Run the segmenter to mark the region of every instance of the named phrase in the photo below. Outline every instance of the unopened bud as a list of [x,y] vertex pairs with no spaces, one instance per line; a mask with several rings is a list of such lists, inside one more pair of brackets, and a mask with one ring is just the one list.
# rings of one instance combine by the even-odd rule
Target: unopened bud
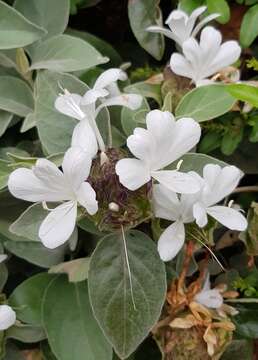
[[112,203],[109,203],[108,207],[110,208],[108,209],[114,212],[119,212],[119,205],[114,202],[110,202]]

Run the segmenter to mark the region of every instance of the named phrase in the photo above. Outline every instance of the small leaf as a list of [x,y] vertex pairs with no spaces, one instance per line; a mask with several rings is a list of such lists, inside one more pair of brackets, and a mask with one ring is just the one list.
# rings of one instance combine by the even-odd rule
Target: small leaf
[[54,266],[49,269],[49,274],[67,273],[69,282],[78,282],[86,280],[88,278],[89,264],[90,258],[80,258],[82,259],[77,259],[59,264]]
[[89,360],[112,360],[112,349],[110,345],[106,340],[99,327],[92,313],[88,295],[87,282],[71,283],[67,281],[66,276],[57,276],[50,284],[45,294],[43,302],[43,307],[42,311],[44,324],[51,349],[58,359],[67,360],[85,360],[85,356]]
[[2,1],[0,1],[0,12],[1,16],[0,29],[0,49],[10,49],[14,48],[23,47],[32,43],[36,41],[46,34],[45,30],[39,27],[28,20],[16,10]]
[[220,147],[221,141],[221,134],[222,133],[209,131],[202,137],[200,142],[198,145],[198,151],[201,153],[208,153]]
[[141,107],[136,110],[132,110],[124,107],[122,108],[121,117],[121,122],[123,130],[127,136],[131,135],[136,127],[143,127],[146,122],[146,116],[150,109],[148,102],[144,97],[142,102]]
[[51,0],[16,0],[14,6],[15,8],[29,20],[47,31],[44,38],[54,36],[63,33],[68,23],[69,15],[69,0],[55,0],[54,2]]
[[258,88],[254,86],[245,84],[231,84],[226,87],[226,88],[231,95],[237,99],[248,103],[256,107],[258,107]]
[[40,240],[38,235],[39,229],[40,226],[42,222],[48,214],[49,212],[43,208],[41,203],[39,204],[36,203],[27,208],[19,217],[14,223],[12,223],[9,229],[11,233],[21,236],[25,237],[29,240],[39,242]]
[[140,45],[156,59],[161,60],[163,56],[164,50],[164,39],[163,35],[157,33],[153,33],[146,31],[147,27],[154,25],[162,25],[162,15],[159,6],[159,0],[129,0],[128,5],[128,14],[131,27],[134,34]]
[[258,34],[258,29],[257,25],[258,21],[258,4],[257,4],[248,9],[244,16],[241,24],[240,33],[240,44],[245,48],[250,46],[257,36]]
[[37,265],[43,268],[48,268],[59,263],[63,261],[66,250],[66,246],[61,246],[55,249],[48,249],[43,245],[39,242],[35,242],[25,241],[26,242],[18,241],[6,241],[4,244],[5,248],[13,254],[35,265]]
[[9,76],[1,76],[0,87],[0,109],[16,114],[22,117],[26,116],[33,111],[34,104],[33,95],[31,90],[27,84],[22,80],[18,78]]
[[161,88],[160,84],[153,84],[149,83],[146,81],[141,81],[143,82],[138,82],[128,86],[124,88],[124,91],[128,93],[133,93],[142,95],[144,97],[153,99],[161,106],[162,103]]
[[207,5],[209,13],[213,14],[214,13],[218,13],[221,15],[215,20],[217,21],[222,24],[223,24],[227,23],[230,19],[230,8],[226,0],[207,0]]
[[94,313],[105,334],[114,347],[119,356],[124,359],[132,353],[148,334],[151,329],[157,321],[160,315],[162,307],[164,303],[166,290],[166,276],[164,264],[160,259],[157,250],[156,245],[146,234],[132,229],[125,234],[130,269],[131,275],[129,272],[124,244],[122,234],[112,234],[105,237],[98,245],[91,258],[89,276],[89,292]]
[[217,85],[213,84],[196,88],[186,94],[182,99],[178,105],[175,112],[177,117],[191,117],[195,120],[199,122],[210,120],[222,115],[227,112],[234,106],[235,100],[233,96],[231,96],[227,90],[228,87],[224,85]]
[[40,43],[32,49],[31,53],[32,63],[30,68],[31,70],[40,69],[48,69],[54,71],[67,72],[88,69],[108,61],[108,58],[104,58],[97,50],[85,41],[69,35],[57,35],[46,40]]
[[233,360],[231,359],[237,360],[241,360],[245,359],[246,360],[253,360],[253,343],[252,341],[242,340],[233,340],[229,345],[223,354],[221,360]]
[[7,330],[6,335],[6,339],[11,338],[20,341],[24,343],[36,343],[40,341],[45,339],[46,337],[45,333],[42,327],[24,324],[19,324],[13,326]]
[[256,339],[258,336],[258,325],[257,321],[258,315],[258,311],[257,304],[248,304],[242,305],[244,304],[234,305],[239,312],[239,314],[233,317],[232,320],[235,323],[236,327],[236,333],[242,337],[243,338],[252,339]]
[[199,153],[188,153],[184,155],[179,159],[170,165],[167,169],[176,169],[179,160],[183,160],[183,161],[180,167],[180,171],[185,172],[194,171],[198,173],[201,177],[203,174],[203,167],[207,164],[216,164],[221,166],[222,167],[227,166],[228,164],[222,161],[208,155]]

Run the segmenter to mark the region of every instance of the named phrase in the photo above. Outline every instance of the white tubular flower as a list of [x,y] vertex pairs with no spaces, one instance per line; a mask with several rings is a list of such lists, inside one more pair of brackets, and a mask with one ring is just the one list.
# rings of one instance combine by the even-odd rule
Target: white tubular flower
[[20,199],[32,202],[62,202],[62,204],[51,210],[40,226],[39,232],[39,236],[43,244],[47,247],[51,249],[58,247],[67,241],[73,232],[76,225],[77,207],[78,203],[85,208],[90,215],[96,214],[98,208],[98,204],[96,200],[96,194],[91,186],[86,180],[89,175],[92,161],[90,155],[78,147],[71,147],[65,154],[62,165],[63,172],[58,169],[58,167],[47,159],[38,159],[33,169],[20,168],[12,172],[8,181],[8,187],[11,194]]
[[241,48],[236,41],[227,41],[221,45],[222,37],[220,32],[212,27],[208,26],[202,30],[199,44],[196,39],[190,38],[184,42],[182,46],[183,54],[175,53],[171,55],[170,66],[173,72],[177,74],[191,79],[197,86],[205,84],[209,81],[206,79],[223,68],[232,64],[238,60],[241,52]]
[[203,170],[203,179],[204,181],[201,193],[198,201],[193,205],[193,214],[199,227],[203,227],[208,223],[208,215],[214,218],[223,225],[232,230],[244,231],[247,226],[247,220],[240,212],[235,209],[225,206],[221,206],[215,205],[231,193],[236,187],[242,177],[242,173],[236,166],[226,166],[222,169],[219,165],[207,164]]
[[[92,144],[91,148],[91,156],[94,157],[99,149],[105,152],[105,145],[96,123],[96,119],[100,111],[105,107],[117,105],[120,106],[124,106],[134,110],[141,106],[142,96],[135,94],[120,94],[118,87],[116,83],[119,80],[126,80],[127,76],[125,72],[120,69],[112,68],[102,73],[97,79],[93,88],[89,90],[82,96],[70,93],[66,90],[64,90],[64,94],[59,95],[55,102],[55,108],[60,112],[66,115],[74,118],[80,121],[80,122],[75,128],[72,140],[72,146],[79,146],[89,152],[87,144]],[[97,99],[102,103],[96,107]]]
[[16,319],[16,315],[12,308],[10,306],[6,305],[0,305],[0,331],[2,331],[6,330],[11,327],[15,323]]
[[178,9],[172,11],[166,21],[169,28],[166,28],[158,26],[151,26],[147,28],[147,31],[153,32],[160,33],[175,41],[179,45],[182,47],[184,41],[185,41],[191,37],[195,37],[204,25],[221,15],[216,13],[210,15],[206,17],[198,23],[196,27],[195,26],[198,17],[206,10],[207,6],[202,6],[195,9],[189,17],[184,11]]
[[158,110],[154,110],[149,112],[146,119],[147,129],[140,128],[136,128],[133,135],[129,136],[127,140],[127,145],[131,152],[138,159],[132,158],[128,158],[119,160],[116,166],[116,172],[119,177],[120,183],[130,190],[136,190],[148,182],[153,178],[174,191],[180,193],[196,193],[199,189],[199,185],[191,175],[174,170],[161,170],[179,158],[191,149],[198,143],[201,133],[201,129],[199,124],[191,118],[182,118],[176,121],[171,113]]
[[[181,195],[180,200],[177,194],[160,184],[158,184],[153,186],[153,209],[156,217],[168,220],[173,222],[161,235],[158,242],[158,251],[160,256],[163,261],[167,261],[171,260],[176,256],[183,246],[185,241],[185,231],[184,224],[193,222],[194,220],[192,209],[193,205],[199,196],[199,192],[195,194]],[[197,174],[191,171],[191,174],[201,186],[202,178]]]
[[194,301],[198,302],[199,304],[203,305],[208,308],[215,309],[217,309],[221,307],[223,303],[223,298],[219,290],[215,288],[211,290],[210,279],[209,275],[208,273],[204,284],[202,289],[199,293],[195,295]]

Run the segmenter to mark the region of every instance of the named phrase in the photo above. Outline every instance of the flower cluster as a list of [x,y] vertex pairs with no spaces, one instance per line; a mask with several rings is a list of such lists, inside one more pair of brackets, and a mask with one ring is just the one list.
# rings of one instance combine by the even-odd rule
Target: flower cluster
[[[213,14],[205,18],[195,26],[197,18],[206,10],[205,5],[194,10],[190,16],[181,10],[175,10],[171,12],[166,22],[171,30],[162,27],[152,26],[146,30],[153,32],[159,32],[172,39],[180,46],[181,52],[172,54],[170,61],[170,65],[171,69],[174,73],[191,79],[197,86],[209,83],[212,80],[208,80],[209,77],[215,74],[220,70],[236,62],[240,55],[241,49],[236,41],[227,41],[222,44],[222,37],[220,32],[214,28],[210,26],[203,28],[205,24],[219,16],[219,14]],[[196,40],[196,36],[203,27],[200,36],[200,41]]]

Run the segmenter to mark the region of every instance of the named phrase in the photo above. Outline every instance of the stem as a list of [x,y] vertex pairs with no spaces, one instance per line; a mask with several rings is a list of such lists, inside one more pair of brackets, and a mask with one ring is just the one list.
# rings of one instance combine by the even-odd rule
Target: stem
[[90,117],[90,122],[96,136],[97,141],[99,146],[99,149],[103,152],[105,152],[106,148],[105,149],[105,144],[102,137],[100,132],[96,123],[96,120],[92,117]]
[[185,280],[190,264],[194,249],[194,245],[192,241],[189,241],[187,244],[184,260],[183,267],[183,269],[178,280],[178,290],[180,293],[184,291],[183,290]]
[[233,193],[249,192],[258,192],[258,186],[242,186],[244,187],[239,187],[234,190]]

